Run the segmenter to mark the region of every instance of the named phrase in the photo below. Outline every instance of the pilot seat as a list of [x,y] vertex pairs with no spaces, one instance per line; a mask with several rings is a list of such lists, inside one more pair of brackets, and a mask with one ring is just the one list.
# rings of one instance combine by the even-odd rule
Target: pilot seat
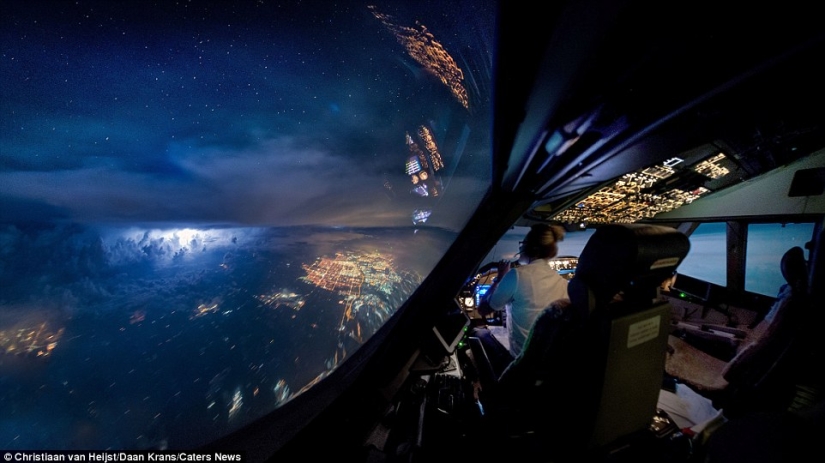
[[[484,410],[482,430],[504,438],[485,450],[487,457],[522,458],[531,461],[607,461],[607,457],[637,438],[648,438],[657,414],[657,400],[662,386],[671,307],[659,294],[660,285],[671,277],[690,249],[688,237],[672,228],[652,225],[629,224],[602,226],[595,231],[582,252],[575,275],[569,283],[569,298],[554,302],[536,319],[522,353],[494,380],[482,380],[480,397]],[[484,352],[473,352],[473,358],[484,360]],[[481,371],[490,369],[480,364]],[[477,350],[481,344],[471,344]]]
[[750,334],[728,362],[721,360],[688,342],[692,338],[683,336],[670,336],[670,351],[666,363],[666,372],[681,382],[688,385],[713,401],[716,407],[724,409],[728,415],[734,415],[748,403],[756,401],[768,402],[768,398],[776,395],[769,386],[772,376],[780,372],[784,361],[795,346],[795,341],[802,338],[799,334],[810,320],[810,306],[808,296],[808,269],[802,248],[795,245],[783,255],[780,265],[782,275],[785,280],[771,309],[759,323],[755,325]]

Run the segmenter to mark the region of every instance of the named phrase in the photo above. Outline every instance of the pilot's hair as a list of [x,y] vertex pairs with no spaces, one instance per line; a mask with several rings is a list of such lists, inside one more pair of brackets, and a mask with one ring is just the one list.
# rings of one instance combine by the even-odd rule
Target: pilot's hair
[[522,253],[531,258],[550,258],[555,257],[558,253],[558,242],[564,240],[565,231],[563,227],[558,225],[540,224],[535,224],[527,234],[522,245]]

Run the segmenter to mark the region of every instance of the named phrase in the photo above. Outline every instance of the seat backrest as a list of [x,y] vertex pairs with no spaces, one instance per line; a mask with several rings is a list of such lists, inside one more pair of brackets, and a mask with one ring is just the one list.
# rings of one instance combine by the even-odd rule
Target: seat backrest
[[593,416],[590,448],[599,448],[620,438],[648,428],[655,413],[663,378],[671,311],[669,304],[658,296],[663,282],[670,279],[691,248],[687,236],[669,227],[633,224],[604,226],[596,231],[583,251],[569,292],[573,306],[590,311],[590,335],[594,337],[590,354],[593,364],[602,370],[595,372],[600,388],[592,391],[598,404]]
[[796,330],[801,327],[808,304],[807,290],[808,276],[808,269],[802,248],[797,246],[790,249],[783,255],[780,265],[782,274],[787,282],[780,289],[778,296],[771,309],[753,330],[753,341],[742,347],[724,369],[722,375],[734,388],[743,387],[754,388],[768,374],[790,345],[795,337]]
[[[809,352],[809,365],[822,365],[825,361],[825,343],[821,342],[822,328],[825,323],[825,287],[825,219],[818,226],[819,228],[814,238],[807,246],[809,250],[809,264],[808,295],[809,313],[805,315],[805,322],[799,337],[803,340],[803,348]],[[813,373],[818,384],[825,384],[825,368],[813,368]]]
[[601,390],[599,396],[599,407],[594,421],[590,447],[598,448],[647,428],[655,414],[659,395],[662,385],[669,330],[670,305],[664,301],[651,307],[616,317],[610,317],[608,323],[607,353]]
[[788,312],[787,308],[792,306],[789,302],[807,292],[807,266],[802,248],[797,246],[788,250],[783,256],[780,263],[781,272],[786,282],[780,287],[776,300],[767,314],[752,330],[752,339],[757,340],[765,336],[769,330],[774,331],[775,327],[783,324]]
[[825,300],[825,222],[821,227],[815,238],[811,244],[810,253],[809,286],[809,293],[813,301],[821,301]]

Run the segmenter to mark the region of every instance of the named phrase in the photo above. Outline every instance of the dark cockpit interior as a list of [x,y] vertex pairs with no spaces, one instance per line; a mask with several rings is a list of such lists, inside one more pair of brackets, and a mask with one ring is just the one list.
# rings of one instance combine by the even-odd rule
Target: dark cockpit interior
[[[680,274],[678,267],[690,248],[686,238],[700,221],[811,222],[820,231],[824,210],[821,196],[825,123],[825,90],[817,71],[823,51],[823,33],[813,17],[791,7],[732,6],[701,2],[676,6],[649,2],[595,2],[548,4],[541,14],[529,14],[519,5],[499,4],[494,103],[493,186],[450,250],[395,320],[361,353],[366,354],[340,383],[349,385],[327,413],[278,453],[286,458],[304,456],[317,435],[334,435],[336,445],[361,438],[356,454],[368,461],[429,461],[435,459],[501,460],[517,456],[528,461],[579,461],[590,456],[601,461],[684,461],[697,457],[683,429],[661,407],[663,380],[673,395],[689,393],[673,384],[679,382],[674,331],[697,314],[725,317],[720,327],[736,321],[756,326],[777,299],[749,293],[734,277],[723,286]],[[533,327],[569,350],[592,360],[560,364],[552,349],[520,359],[535,376],[534,363],[572,369],[557,377],[546,371],[510,392],[523,398],[525,410],[498,404],[489,391],[504,388],[485,365],[484,356],[469,333],[472,325],[506,326],[499,313],[488,318],[475,312],[496,274],[495,262],[483,259],[510,227],[527,227],[538,222],[562,223],[571,235],[582,229],[596,229],[582,255],[560,256],[551,261],[570,284],[570,306],[586,313],[607,313],[605,318],[593,317],[568,339],[552,329]],[[653,349],[640,357],[654,360],[647,371],[638,358],[609,368],[605,353],[638,345]],[[770,201],[742,201],[742,195],[757,197],[763,188],[773,191]],[[741,204],[725,208],[725,191],[738,191]],[[705,430],[719,424],[718,410],[710,406]],[[740,317],[738,306],[753,308],[754,318]],[[636,447],[621,439],[633,434],[644,443]],[[371,429],[363,438],[344,429]],[[582,367],[599,365],[595,372]]]
[[[345,461],[416,463],[434,461],[565,461],[714,463],[722,461],[798,460],[822,434],[825,381],[821,338],[825,212],[825,30],[819,5],[802,3],[658,2],[643,0],[568,0],[535,4],[503,1],[257,2],[27,2],[10,0],[0,6],[0,446],[17,451],[111,449],[182,458],[178,451],[241,455],[244,462]],[[531,264],[567,296],[535,304],[529,323],[516,324],[512,299],[492,311],[488,298],[507,271],[517,276]],[[533,227],[560,230],[551,257],[526,255],[519,243]]]

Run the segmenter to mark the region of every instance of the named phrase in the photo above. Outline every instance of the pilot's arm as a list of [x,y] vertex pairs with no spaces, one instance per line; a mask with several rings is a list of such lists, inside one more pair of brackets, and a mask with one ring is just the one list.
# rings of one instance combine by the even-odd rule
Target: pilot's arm
[[485,295],[485,298],[478,310],[483,316],[487,316],[494,311],[503,310],[506,304],[512,301],[517,287],[517,277],[515,272],[510,272],[511,264],[509,261],[503,261],[499,263],[499,268],[497,276],[494,280],[490,288]]

